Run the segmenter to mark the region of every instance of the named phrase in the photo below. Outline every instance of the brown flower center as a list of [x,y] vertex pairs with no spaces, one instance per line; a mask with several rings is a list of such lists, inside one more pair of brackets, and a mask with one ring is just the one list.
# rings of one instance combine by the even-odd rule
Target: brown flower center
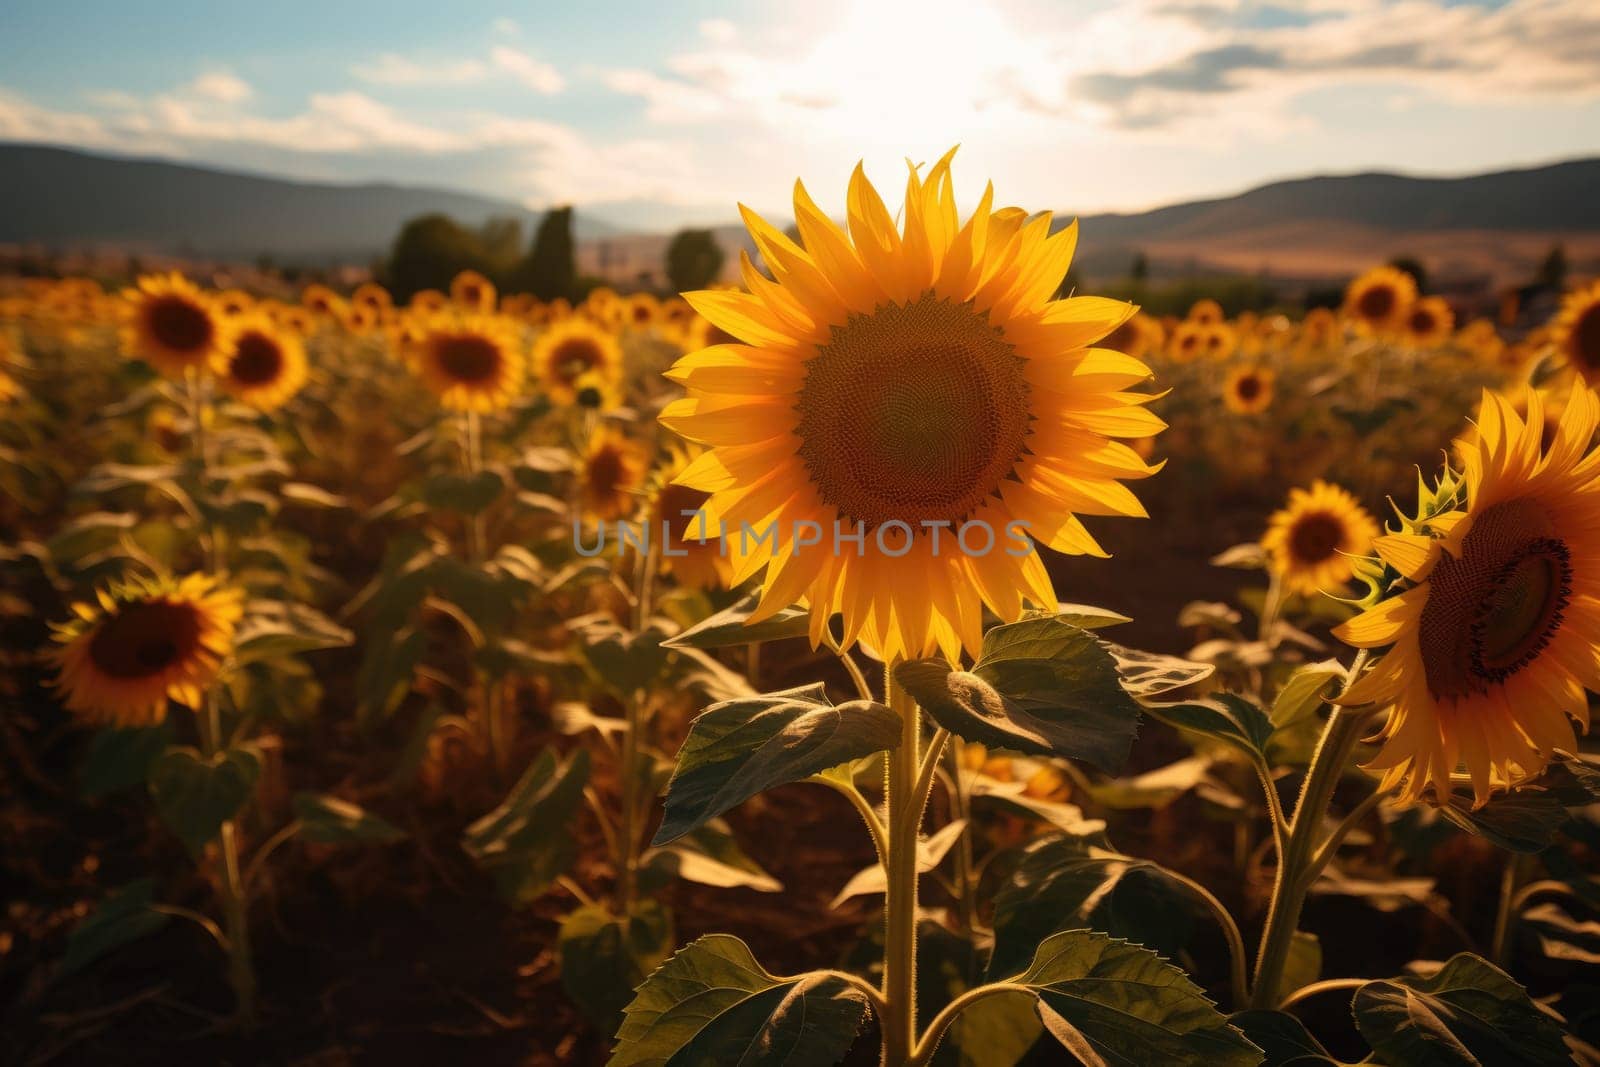
[[709,498],[709,493],[689,487],[670,483],[662,488],[657,501],[657,522],[667,522],[670,533],[670,547],[675,550],[702,545],[701,534],[705,535],[705,543],[709,544],[715,541],[711,527],[703,523],[697,513],[703,509]]
[[1136,320],[1130,318],[1097,344],[1097,347],[1106,348],[1123,352],[1130,352],[1139,336],[1139,328],[1136,324]]
[[1394,311],[1397,301],[1396,292],[1388,285],[1374,285],[1361,292],[1356,304],[1357,313],[1363,318],[1372,321],[1386,320]]
[[1573,572],[1569,547],[1556,535],[1548,513],[1534,501],[1523,499],[1495,505],[1477,518],[1463,542],[1460,557],[1444,555],[1430,577],[1428,598],[1420,622],[1419,645],[1429,690],[1435,699],[1452,700],[1487,691],[1490,685],[1503,682],[1536,659],[1559,628],[1571,596]]
[[1244,375],[1235,382],[1235,392],[1238,398],[1245,401],[1250,401],[1255,399],[1260,395],[1262,387],[1261,380],[1255,375]]
[[184,660],[194,652],[199,642],[200,624],[196,608],[190,603],[155,600],[125,605],[101,624],[90,643],[89,657],[99,671],[116,679],[137,679],[153,676]]
[[234,381],[247,385],[262,385],[276,380],[281,373],[285,362],[282,350],[274,339],[257,331],[249,331],[240,337],[229,365],[229,375]]
[[1344,525],[1337,516],[1326,512],[1309,512],[1297,518],[1289,532],[1288,545],[1293,558],[1303,564],[1317,564],[1331,558],[1343,543],[1345,532]]
[[147,323],[152,336],[165,347],[175,351],[192,352],[203,348],[211,342],[214,334],[214,327],[210,316],[204,308],[181,296],[165,296],[153,301],[147,311]]
[[448,377],[463,383],[476,384],[488,382],[494,378],[500,367],[500,351],[494,343],[480,336],[463,334],[443,338],[436,342],[436,358],[438,366]]
[[799,453],[821,498],[848,520],[873,528],[895,519],[915,527],[923,520],[961,521],[994,494],[1025,453],[1030,419],[1024,360],[993,326],[969,305],[941,299],[929,292],[911,304],[883,304],[870,313],[853,315],[806,364],[807,373],[797,401]]
[[585,478],[591,490],[597,493],[608,493],[615,492],[623,482],[626,472],[624,457],[619,449],[605,445],[589,455],[585,465]]
[[1429,335],[1435,328],[1436,324],[1432,311],[1424,308],[1413,311],[1410,322],[1411,331],[1419,335]]
[[1571,329],[1569,347],[1572,358],[1585,372],[1586,376],[1600,371],[1600,299],[1583,309]]
[[560,342],[550,354],[549,363],[554,375],[563,382],[571,384],[588,371],[599,365],[602,360],[600,349],[591,339],[584,337],[573,337]]

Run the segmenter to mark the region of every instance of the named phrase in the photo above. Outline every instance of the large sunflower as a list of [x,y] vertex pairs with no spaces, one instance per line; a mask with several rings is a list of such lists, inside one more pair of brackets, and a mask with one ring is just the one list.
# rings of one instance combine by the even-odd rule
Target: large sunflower
[[143,360],[168,377],[180,377],[192,370],[203,370],[227,349],[229,329],[226,320],[210,297],[179,274],[140,276],[136,288],[126,290],[122,342],[125,354]]
[[1393,266],[1381,266],[1370,269],[1350,283],[1346,291],[1343,311],[1346,316],[1370,332],[1387,333],[1403,327],[1410,310],[1417,298],[1417,286],[1413,276]]
[[[1119,480],[1155,473],[1117,438],[1145,438],[1165,425],[1142,406],[1152,397],[1123,390],[1150,377],[1148,367],[1122,353],[1090,347],[1134,314],[1131,304],[1088,296],[1052,301],[1076,246],[1076,225],[1053,232],[1050,216],[992,207],[992,188],[965,223],[958,218],[947,154],[924,177],[911,168],[900,227],[858,165],[847,192],[848,236],[795,184],[799,245],[746,208],[744,220],[773,278],[743,258],[744,290],[687,294],[701,316],[741,341],[686,354],[668,374],[689,392],[663,410],[661,421],[685,437],[711,446],[677,480],[710,494],[706,512],[727,526],[737,582],[764,571],[758,619],[804,599],[811,608],[813,641],[819,641],[832,613],[843,614],[845,643],[862,640],[888,658],[941,652],[951,660],[980,644],[984,603],[1006,620],[1021,616],[1025,599],[1052,609],[1057,602],[1042,560],[1028,539],[1068,553],[1105,554],[1075,514],[1143,515],[1141,504]],[[822,542],[804,549],[809,523],[821,530]]]
[[1261,543],[1271,565],[1290,592],[1309,595],[1346,586],[1354,575],[1354,558],[1368,554],[1379,531],[1376,522],[1349,492],[1335,485],[1317,479],[1309,489],[1292,489],[1285,507],[1272,515]]
[[1554,322],[1553,340],[1564,358],[1590,386],[1600,385],[1600,281],[1572,291],[1564,299]]
[[242,595],[238,590],[219,587],[211,577],[191,574],[185,578],[131,582],[100,593],[96,603],[74,605],[75,619],[55,629],[62,646],[53,655],[59,671],[58,684],[68,709],[94,721],[124,726],[149,725],[164,720],[169,699],[197,710],[232,650],[235,628],[242,614]]
[[523,381],[524,357],[515,325],[499,316],[462,312],[431,317],[415,324],[404,343],[404,352],[424,384],[439,398],[441,404],[450,410],[489,412],[505,406],[515,396]]
[[215,368],[218,383],[225,392],[244,403],[264,411],[277,408],[297,392],[305,382],[308,370],[304,347],[298,337],[274,324],[265,314],[257,312],[239,319],[228,353],[217,361]]
[[581,318],[572,318],[553,324],[542,332],[533,345],[533,359],[535,372],[545,391],[554,401],[571,404],[577,399],[577,384],[588,374],[595,374],[613,383],[620,379],[622,368],[622,350],[613,332]]
[[680,585],[689,588],[721,588],[728,584],[732,576],[732,564],[716,531],[705,521],[703,510],[710,494],[678,483],[674,479],[704,451],[691,445],[687,448],[671,447],[666,461],[653,478],[650,499],[650,537],[662,540],[661,566],[663,571],[672,574]]
[[1346,705],[1378,704],[1390,709],[1373,767],[1384,771],[1384,788],[1404,783],[1403,796],[1413,801],[1431,786],[1448,797],[1452,779],[1463,766],[1478,802],[1543,770],[1555,751],[1575,749],[1574,720],[1588,728],[1587,690],[1600,689],[1600,454],[1590,448],[1600,409],[1592,391],[1575,388],[1550,446],[1542,447],[1542,402],[1530,395],[1525,421],[1500,394],[1484,394],[1473,439],[1456,441],[1463,498],[1420,511],[1401,531],[1377,539],[1375,551],[1410,587],[1370,608],[1334,631],[1355,647],[1388,650],[1340,699]]

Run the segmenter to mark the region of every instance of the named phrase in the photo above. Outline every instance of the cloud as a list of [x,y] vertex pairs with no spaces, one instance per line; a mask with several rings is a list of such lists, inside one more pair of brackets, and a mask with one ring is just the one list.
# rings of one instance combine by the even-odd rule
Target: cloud
[[215,71],[199,75],[187,88],[188,92],[199,97],[225,103],[234,103],[248,99],[253,95],[252,87],[241,79],[226,71]]
[[555,68],[513,48],[501,45],[491,49],[491,60],[495,66],[528,88],[544,94],[560,93],[565,87],[565,81]]
[[560,93],[565,87],[565,80],[554,67],[508,45],[494,45],[486,57],[443,60],[420,60],[393,53],[383,53],[373,61],[352,66],[351,73],[358,79],[372,85],[406,87],[437,87],[481,84],[496,76],[507,77],[534,91],[544,94]]

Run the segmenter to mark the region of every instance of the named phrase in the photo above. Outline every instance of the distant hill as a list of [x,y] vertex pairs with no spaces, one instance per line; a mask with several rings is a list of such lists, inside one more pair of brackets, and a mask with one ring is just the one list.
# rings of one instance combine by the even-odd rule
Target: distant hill
[[1081,218],[1080,268],[1091,274],[1125,267],[1135,250],[1168,264],[1188,262],[1238,272],[1264,270],[1307,277],[1341,275],[1387,255],[1414,254],[1449,272],[1494,275],[1521,270],[1558,240],[1580,259],[1600,257],[1600,158],[1456,178],[1425,178],[1383,173],[1315,177],[1275,182],[1230,197],[1185,203],[1134,214],[1096,214]]
[[[380,183],[355,185],[305,182],[223,171],[157,160],[110,157],[54,147],[0,143],[0,244],[38,244],[54,250],[113,247],[120,249],[223,259],[253,259],[264,254],[288,262],[364,262],[386,250],[406,219],[439,211],[473,227],[494,216],[519,219],[529,239],[541,215],[514,203],[457,192]],[[579,215],[576,226],[579,238],[603,236],[615,229]]]

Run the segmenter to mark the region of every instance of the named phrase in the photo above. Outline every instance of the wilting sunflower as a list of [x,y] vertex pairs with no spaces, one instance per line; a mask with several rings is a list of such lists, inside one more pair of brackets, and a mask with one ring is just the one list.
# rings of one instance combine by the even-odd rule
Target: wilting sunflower
[[1309,489],[1292,489],[1286,506],[1272,515],[1261,543],[1271,565],[1288,591],[1307,596],[1347,586],[1354,575],[1354,558],[1368,554],[1379,531],[1374,519],[1346,490],[1317,479]]
[[1413,345],[1420,347],[1430,347],[1438,345],[1449,339],[1454,327],[1454,313],[1447,302],[1439,297],[1424,297],[1415,301],[1405,319],[1404,330],[1407,340]]
[[1345,315],[1370,332],[1387,333],[1403,327],[1410,310],[1417,297],[1416,281],[1410,274],[1391,266],[1381,266],[1370,269],[1350,283],[1346,291],[1343,309]]
[[63,645],[53,656],[59,671],[58,683],[68,709],[93,721],[123,726],[151,725],[164,720],[168,699],[198,709],[232,649],[235,629],[242,614],[242,593],[218,586],[208,575],[190,575],[181,579],[134,581],[99,593],[96,603],[74,605],[75,619],[56,628],[56,639]]
[[593,435],[583,456],[577,473],[580,507],[586,516],[601,521],[610,521],[629,517],[637,510],[649,465],[648,457],[643,447],[612,430],[601,430]]
[[[980,644],[984,603],[1006,620],[1020,617],[1026,599],[1052,609],[1057,602],[1041,558],[1018,533],[1063,552],[1105,555],[1076,514],[1143,515],[1141,504],[1119,480],[1155,473],[1117,438],[1145,438],[1165,425],[1143,407],[1150,395],[1123,391],[1149,377],[1149,368],[1122,353],[1090,347],[1135,313],[1127,303],[1092,297],[1051,300],[1075,248],[1076,226],[1053,232],[1050,216],[992,207],[992,188],[965,223],[958,218],[947,154],[923,176],[911,168],[900,227],[858,165],[847,196],[848,234],[821,212],[797,181],[794,200],[801,246],[745,208],[744,219],[773,279],[742,258],[745,290],[687,294],[701,316],[743,341],[686,354],[668,374],[689,392],[663,410],[661,421],[683,436],[710,446],[677,480],[711,494],[707,513],[734,532],[735,582],[764,571],[758,619],[803,600],[809,603],[814,643],[835,611],[843,615],[845,643],[862,640],[887,659],[939,652],[953,660]],[[796,545],[813,523],[825,541],[807,550]],[[864,534],[860,549],[833,537]],[[758,536],[774,529],[779,544]]]
[[621,349],[614,335],[608,330],[580,318],[572,318],[552,325],[540,334],[533,347],[533,363],[536,374],[546,393],[556,402],[570,404],[576,401],[576,386],[580,379],[592,372],[615,384],[620,380],[622,365]]
[[168,377],[180,377],[190,370],[203,370],[227,347],[229,329],[226,321],[210,298],[181,275],[174,273],[169,275],[140,277],[136,288],[126,291],[122,343],[125,354],[143,360]]
[[441,405],[451,410],[489,412],[507,405],[521,387],[524,373],[524,356],[516,328],[510,321],[495,315],[461,312],[412,323],[402,349],[421,380],[439,398]]
[[229,350],[215,365],[217,380],[222,389],[241,402],[264,411],[279,407],[302,387],[307,377],[308,369],[304,346],[296,335],[277,326],[262,312],[239,319]]
[[495,309],[497,301],[497,292],[493,283],[479,272],[471,270],[463,270],[453,278],[450,288],[451,299],[454,303],[470,310],[482,312],[489,312]]
[[1517,416],[1506,397],[1486,393],[1478,412],[1476,440],[1456,442],[1461,497],[1424,509],[1399,532],[1377,539],[1377,555],[1411,585],[1339,627],[1335,633],[1354,647],[1389,650],[1340,699],[1346,705],[1379,704],[1390,708],[1371,767],[1384,771],[1384,787],[1404,783],[1403,797],[1415,801],[1431,786],[1448,797],[1453,776],[1463,767],[1480,806],[1497,789],[1513,786],[1545,768],[1555,750],[1575,750],[1574,720],[1588,728],[1587,690],[1600,686],[1600,454],[1590,449],[1600,412],[1594,393],[1579,387],[1570,398],[1553,442],[1543,449],[1541,400],[1529,397],[1527,421]]
[[732,564],[715,529],[709,526],[702,512],[710,494],[674,481],[704,450],[692,446],[686,449],[671,447],[666,461],[653,477],[650,492],[650,538],[660,539],[664,528],[668,534],[662,545],[660,564],[663,571],[672,574],[681,586],[698,589],[721,588],[727,586],[732,576]]
[[1559,352],[1590,386],[1600,385],[1600,281],[1576,290],[1566,295],[1554,322],[1553,340]]
[[1256,414],[1267,410],[1271,405],[1274,396],[1275,372],[1266,367],[1242,366],[1231,371],[1225,383],[1223,398],[1227,409],[1237,414]]

